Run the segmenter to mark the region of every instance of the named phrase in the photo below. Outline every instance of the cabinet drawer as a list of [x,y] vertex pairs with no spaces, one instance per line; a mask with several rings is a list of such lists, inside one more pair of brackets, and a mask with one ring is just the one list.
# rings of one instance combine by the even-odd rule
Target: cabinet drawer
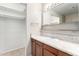
[[40,45],[41,46],[44,44],[36,40],[36,44]]
[[58,50],[54,48],[47,45],[44,45],[44,49],[46,49],[52,53],[53,54],[57,55],[58,54]]

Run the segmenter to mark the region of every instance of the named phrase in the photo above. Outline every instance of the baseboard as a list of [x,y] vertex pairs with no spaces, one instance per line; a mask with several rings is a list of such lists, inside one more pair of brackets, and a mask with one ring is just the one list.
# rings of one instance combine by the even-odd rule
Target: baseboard
[[23,49],[25,49],[25,47],[20,47],[22,48],[17,48],[5,51],[1,52],[0,55],[3,55],[9,53],[16,51]]

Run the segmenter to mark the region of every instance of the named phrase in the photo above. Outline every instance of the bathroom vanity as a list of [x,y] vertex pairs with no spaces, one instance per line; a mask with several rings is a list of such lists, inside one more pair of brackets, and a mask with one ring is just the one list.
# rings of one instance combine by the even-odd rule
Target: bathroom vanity
[[44,43],[37,40],[33,38],[31,38],[32,48],[32,55],[35,56],[71,56],[71,55],[67,53],[55,48]]
[[[79,4],[75,3],[77,4],[70,3],[68,4],[64,3],[60,3],[62,4],[59,4],[55,5],[57,4],[52,4],[48,7],[47,8],[47,9],[42,10],[45,11],[43,15],[42,14],[43,19],[42,20],[41,25],[40,29],[41,28],[39,32],[40,32],[40,36],[35,30],[35,33],[31,33],[31,40],[32,46],[31,44],[32,48],[32,55],[35,56],[79,56],[79,21],[78,12],[78,8]],[[42,6],[44,7],[48,6],[46,5]],[[34,34],[36,33],[37,35]]]
[[32,55],[35,56],[79,56],[79,52],[78,54],[79,50],[79,44],[73,43],[74,42],[69,42],[64,40],[56,39],[58,38],[53,38],[45,36],[37,35],[31,35],[31,45],[32,49],[31,47],[32,53]]

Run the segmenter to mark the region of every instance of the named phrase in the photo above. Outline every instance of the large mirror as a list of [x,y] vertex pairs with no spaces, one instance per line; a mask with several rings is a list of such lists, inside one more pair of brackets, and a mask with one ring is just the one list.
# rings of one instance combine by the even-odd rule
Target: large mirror
[[43,4],[43,24],[41,25],[45,25],[56,24],[60,24],[70,22],[74,22],[79,21],[78,14],[78,6],[79,8],[78,3],[53,3],[51,4]]
[[42,34],[48,36],[50,36],[54,38],[54,37],[57,38],[72,42],[79,43],[79,4],[77,3],[54,3],[50,4],[43,4],[43,11],[42,26]]

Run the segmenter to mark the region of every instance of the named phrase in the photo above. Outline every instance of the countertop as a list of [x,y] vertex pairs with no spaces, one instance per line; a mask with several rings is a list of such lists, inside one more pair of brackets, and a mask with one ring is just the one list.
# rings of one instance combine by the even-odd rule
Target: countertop
[[48,37],[39,35],[31,35],[32,39],[33,37],[34,39],[46,44],[50,46],[60,50],[74,56],[79,56],[79,44],[77,44],[65,41],[55,38]]

